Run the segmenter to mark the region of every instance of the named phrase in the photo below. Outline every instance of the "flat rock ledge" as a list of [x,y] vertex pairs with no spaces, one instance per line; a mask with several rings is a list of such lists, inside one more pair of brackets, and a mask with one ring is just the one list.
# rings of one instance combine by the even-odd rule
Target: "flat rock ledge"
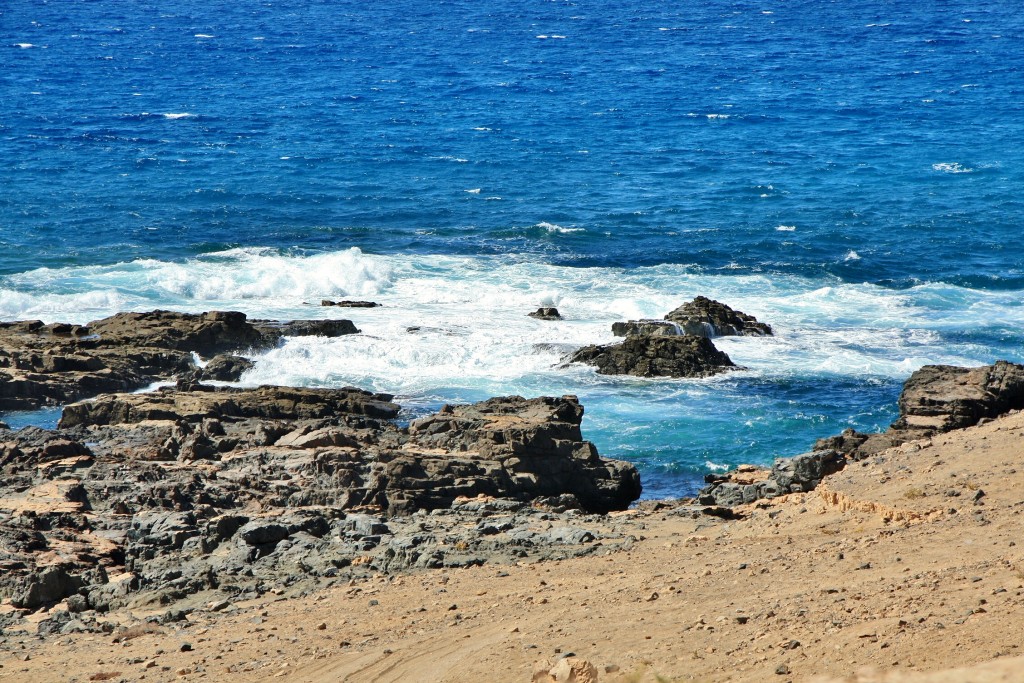
[[1015,410],[1024,409],[1024,365],[1000,361],[992,365],[974,368],[937,365],[925,366],[913,373],[905,383],[898,402],[900,416],[884,433],[868,434],[847,430],[840,435],[818,440],[811,452],[789,458],[777,459],[772,469],[744,468],[723,476],[709,475],[704,479],[709,485],[699,492],[697,501],[705,505],[736,506],[789,493],[813,490],[825,476],[841,470],[847,463],[875,457],[883,451],[913,441],[925,441],[937,434],[972,426]]
[[726,353],[719,351],[708,338],[691,335],[672,336],[644,335],[640,336],[628,336],[622,343],[613,345],[592,345],[581,348],[569,356],[568,362],[577,362],[597,366],[597,373],[654,377],[703,378],[738,369]]
[[308,335],[337,336],[359,332],[350,320],[251,321],[241,312],[212,312],[193,314],[157,310],[143,313],[122,313],[82,326],[59,323],[46,325],[39,321],[0,322],[0,410],[30,410],[67,403],[103,393],[131,391],[158,381],[187,376],[217,379],[219,371],[236,378],[245,369],[236,360],[232,369],[216,364],[206,376],[192,354],[207,358],[220,354],[272,347],[285,337]]
[[66,406],[59,429],[0,430],[0,596],[22,611],[66,601],[69,612],[95,615],[119,606],[172,604],[209,588],[244,597],[305,582],[310,585],[380,572],[575,556],[627,547],[632,540],[601,513],[625,508],[641,494],[638,471],[630,464],[602,459],[580,432],[583,408],[575,397],[499,398],[468,406],[451,406],[403,427],[394,421],[401,409],[388,395],[350,389],[197,387],[185,391],[169,388],[146,394],[115,394]]

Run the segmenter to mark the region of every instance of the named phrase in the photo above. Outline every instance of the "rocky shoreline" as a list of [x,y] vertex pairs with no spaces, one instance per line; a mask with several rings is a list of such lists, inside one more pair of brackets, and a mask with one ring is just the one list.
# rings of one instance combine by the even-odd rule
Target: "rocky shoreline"
[[[724,476],[711,476],[695,500],[649,501],[621,515],[641,494],[640,476],[631,464],[602,458],[580,430],[584,408],[575,397],[499,397],[408,420],[391,396],[355,389],[230,386],[252,363],[239,354],[274,345],[287,336],[357,334],[351,321],[251,321],[238,312],[185,313],[124,313],[83,327],[32,322],[0,323],[0,410],[64,405],[58,429],[0,427],[0,635],[32,629],[39,637],[114,633],[125,627],[124,615],[148,614],[143,623],[186,625],[201,615],[280,595],[298,596],[417,571],[530,565],[536,562],[628,554],[645,538],[646,517],[657,514],[705,529],[755,517],[754,509],[822,489],[853,464],[883,463],[892,449],[927,448],[933,438],[1024,409],[1024,366],[1001,362],[982,368],[924,367],[909,378],[899,399],[900,417],[884,434],[845,433],[817,442],[809,453],[777,460],[771,469],[744,466]],[[608,372],[648,376],[706,376],[734,366],[709,340],[718,334],[773,334],[770,327],[717,302],[699,298],[659,320],[616,324],[625,339],[620,345],[583,348],[570,358]],[[127,393],[157,382],[171,385],[143,393]],[[561,681],[554,663],[541,673]],[[908,513],[890,505],[889,521]],[[556,322],[561,317],[542,309],[543,317]]]

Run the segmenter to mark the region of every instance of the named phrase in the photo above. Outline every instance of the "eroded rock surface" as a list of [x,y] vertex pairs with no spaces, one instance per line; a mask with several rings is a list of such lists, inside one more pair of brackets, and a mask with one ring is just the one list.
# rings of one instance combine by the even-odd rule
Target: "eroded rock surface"
[[703,296],[698,296],[692,301],[684,304],[666,315],[665,319],[679,325],[684,333],[707,337],[733,335],[770,336],[774,333],[768,324],[759,322],[755,317],[733,309],[727,305]]
[[292,321],[288,322],[250,321],[240,312],[213,312],[193,314],[164,311],[122,313],[82,326],[57,323],[46,325],[39,321],[0,323],[0,410],[32,410],[42,406],[59,405],[99,394],[135,390],[156,381],[191,375],[199,370],[193,354],[206,357],[273,346],[286,336],[311,335],[335,336],[359,332],[349,320]]
[[235,594],[258,592],[298,581],[321,581],[358,574],[514,560],[520,557],[567,557],[621,546],[631,541],[594,513],[624,508],[640,495],[639,476],[631,465],[601,459],[579,430],[584,409],[574,397],[530,399],[509,396],[469,406],[454,406],[402,428],[392,420],[400,413],[390,396],[352,389],[197,387],[187,391],[169,388],[150,393],[107,395],[67,406],[59,429],[0,430],[0,597],[11,597],[13,606],[31,609],[67,599],[77,612],[94,613],[140,601],[172,603],[196,592],[215,588]]
[[718,350],[708,338],[690,335],[676,336],[647,336],[628,336],[622,343],[613,345],[591,345],[578,350],[569,357],[569,362],[579,362],[597,366],[600,374],[623,374],[644,377],[708,377],[737,368],[727,354]]

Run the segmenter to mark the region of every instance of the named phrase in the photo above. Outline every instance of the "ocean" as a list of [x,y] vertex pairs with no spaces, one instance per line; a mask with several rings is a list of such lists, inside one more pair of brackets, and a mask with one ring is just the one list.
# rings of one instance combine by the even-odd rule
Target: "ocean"
[[[924,363],[969,365],[1024,360],[1024,199],[1024,16],[1016,4],[997,0],[895,1],[640,2],[519,0],[496,2],[89,2],[6,0],[0,7],[0,319],[85,322],[125,310],[240,310],[259,318],[350,317],[364,334],[336,339],[296,338],[260,355],[242,382],[358,387],[394,393],[412,418],[443,405],[502,395],[578,394],[586,409],[584,433],[604,455],[637,463],[648,498],[692,495],[706,473],[807,451],[815,439],[849,428],[877,432],[893,420],[902,382]],[[715,339],[743,370],[708,380],[610,378],[562,361],[566,353],[585,344],[610,342],[613,321],[661,316],[697,295],[712,297],[774,326],[776,337]],[[320,298],[372,299],[381,308],[343,310],[319,307]],[[0,416],[15,425],[54,423],[57,411]],[[541,305],[557,306],[566,320],[552,323],[525,316]]]

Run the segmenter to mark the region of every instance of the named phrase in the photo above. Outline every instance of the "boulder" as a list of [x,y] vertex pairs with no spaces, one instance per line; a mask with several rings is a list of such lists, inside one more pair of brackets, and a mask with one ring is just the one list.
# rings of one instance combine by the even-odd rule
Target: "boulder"
[[556,307],[542,307],[528,314],[528,316],[534,318],[542,320],[562,320],[562,316]]
[[847,461],[842,454],[833,450],[817,450],[788,458],[776,459],[770,471],[740,469],[724,476],[710,475],[705,478],[709,484],[698,493],[697,500],[698,504],[730,507],[751,503],[764,498],[773,498],[790,493],[811,491],[816,488],[824,477],[842,469]]
[[240,356],[227,354],[221,354],[216,356],[197,372],[197,380],[208,380],[237,382],[244,372],[255,366],[251,360]]
[[735,310],[726,305],[703,296],[698,296],[692,301],[682,305],[666,315],[664,319],[678,324],[684,333],[707,337],[734,335],[759,336],[769,336],[773,334],[771,328],[768,324],[758,322],[755,317]]
[[615,345],[591,345],[578,350],[569,357],[569,362],[577,362],[595,365],[601,374],[625,374],[643,377],[652,377],[656,376],[698,378],[711,376],[737,368],[728,355],[714,347],[709,339],[692,335],[677,336],[628,336],[622,343]]

